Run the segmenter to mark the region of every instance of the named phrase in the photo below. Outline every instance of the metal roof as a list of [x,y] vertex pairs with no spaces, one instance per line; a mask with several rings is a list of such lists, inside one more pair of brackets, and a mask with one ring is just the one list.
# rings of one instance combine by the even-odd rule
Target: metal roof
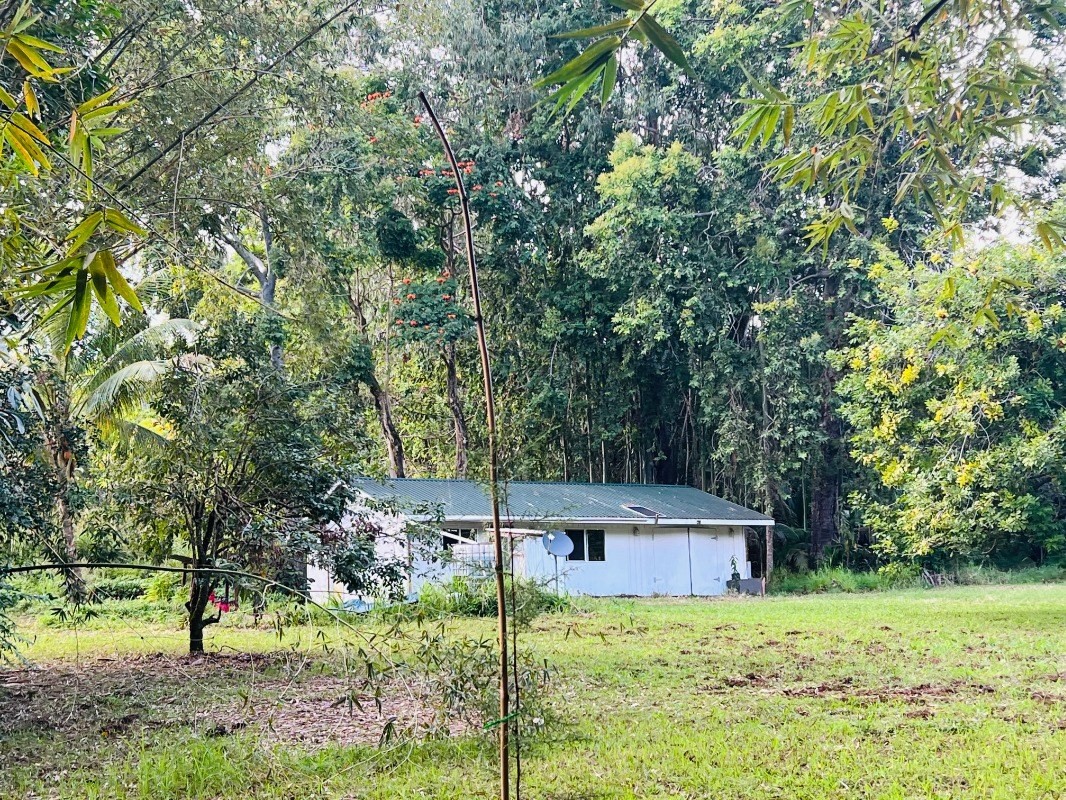
[[[502,484],[501,512],[505,521],[631,522],[700,525],[727,524],[772,525],[774,520],[764,515],[689,486],[641,484],[608,484],[512,481]],[[446,520],[486,522],[491,520],[491,509],[487,486],[470,480],[438,479],[390,479],[379,481],[361,477],[353,482],[353,486],[375,500],[394,500],[401,510],[421,516],[433,516],[438,509]],[[650,517],[627,506],[639,506],[658,515]]]

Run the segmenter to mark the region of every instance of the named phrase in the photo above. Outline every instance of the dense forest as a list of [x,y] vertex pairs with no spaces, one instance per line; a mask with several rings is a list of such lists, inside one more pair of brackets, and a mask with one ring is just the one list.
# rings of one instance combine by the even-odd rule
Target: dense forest
[[[1060,8],[1052,4],[938,4],[924,17],[920,3],[848,4],[829,12],[801,2],[660,0],[653,17],[678,40],[636,35],[575,93],[536,85],[588,46],[566,32],[613,23],[631,4],[435,1],[383,7],[326,3],[43,0],[32,7],[1,3],[3,132],[0,293],[3,299],[0,561],[163,561],[175,553],[276,577],[292,564],[292,552],[324,547],[320,530],[344,511],[346,475],[485,478],[487,436],[455,178],[415,96],[425,90],[446,120],[472,206],[496,388],[504,478],[689,484],[775,516],[780,564],[795,570],[826,561],[862,568],[942,569],[961,560],[1009,566],[1062,558],[1066,544],[1066,316],[1057,193],[1062,171]],[[905,35],[907,72],[885,74],[877,18],[922,19]],[[207,582],[191,597],[197,619],[208,605]]]

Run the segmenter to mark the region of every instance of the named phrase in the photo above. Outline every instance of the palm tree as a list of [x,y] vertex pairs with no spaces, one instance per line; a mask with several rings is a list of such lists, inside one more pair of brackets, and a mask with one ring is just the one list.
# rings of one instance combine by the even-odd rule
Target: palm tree
[[[127,338],[121,338],[130,328],[111,326],[92,340],[91,344],[63,354],[62,341],[46,336],[44,349],[46,366],[37,372],[32,391],[23,395],[23,402],[43,423],[43,454],[53,470],[57,483],[56,511],[67,559],[76,560],[75,528],[71,497],[77,467],[72,437],[80,429],[93,429],[103,437],[150,446],[162,444],[169,438],[167,423],[151,412],[147,402],[149,391],[156,380],[176,369],[187,369],[202,366],[203,357],[194,354],[168,355],[179,339],[191,345],[195,338],[198,325],[189,319],[168,319],[152,324]],[[77,597],[83,585],[77,571],[68,573],[68,590]]]

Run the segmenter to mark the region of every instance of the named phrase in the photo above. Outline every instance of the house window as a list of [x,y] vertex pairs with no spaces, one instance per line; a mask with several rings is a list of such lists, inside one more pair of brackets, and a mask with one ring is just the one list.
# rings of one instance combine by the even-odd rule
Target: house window
[[578,561],[601,562],[605,561],[605,532],[601,530],[585,530],[567,529],[566,533],[574,543],[574,551],[567,557],[567,561]]
[[605,561],[605,532],[602,530],[586,530],[587,545],[586,549],[588,561],[593,562],[601,562]]
[[442,546],[444,550],[449,550],[456,544],[464,540],[476,540],[477,529],[447,529],[442,531]]

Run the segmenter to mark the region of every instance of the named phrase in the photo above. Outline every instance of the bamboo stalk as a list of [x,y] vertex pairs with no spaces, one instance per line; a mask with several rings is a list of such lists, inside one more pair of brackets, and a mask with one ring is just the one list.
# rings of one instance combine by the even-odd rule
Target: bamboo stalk
[[509,673],[506,604],[498,479],[498,465],[494,395],[487,338],[482,310],[468,197],[457,161],[446,133],[425,93],[420,91],[417,96],[426,111],[441,142],[447,159],[451,167],[458,192],[463,219],[474,312],[474,319],[481,363],[486,410],[486,421],[488,437],[489,485],[492,510],[494,545],[494,568],[496,584],[499,658],[499,719],[497,723],[500,779],[499,794],[500,800],[510,800],[510,718]]

